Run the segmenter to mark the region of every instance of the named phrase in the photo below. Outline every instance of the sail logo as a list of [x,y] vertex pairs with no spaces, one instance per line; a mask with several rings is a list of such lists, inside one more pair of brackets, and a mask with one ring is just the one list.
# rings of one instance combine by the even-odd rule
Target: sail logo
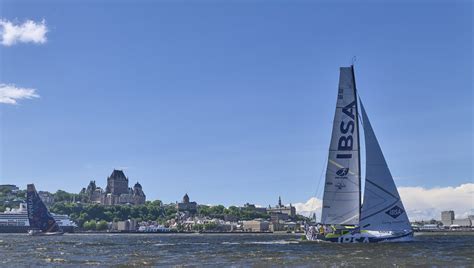
[[[338,141],[338,146],[337,151],[352,151],[354,143],[353,135],[356,125],[355,126],[356,103],[355,99],[353,102],[342,108],[342,113],[346,115],[350,119],[347,121],[341,120],[339,129],[341,134]],[[352,158],[352,153],[338,153],[336,158],[342,159]]]
[[339,169],[336,173],[338,176],[343,177],[347,175],[349,171],[349,168],[343,168]]
[[335,186],[337,188],[340,190],[345,187],[347,186],[342,182],[338,182],[340,183],[336,183]]
[[386,211],[386,215],[387,214],[393,218],[395,219],[396,218],[405,212],[404,211],[401,207],[395,206],[390,209],[391,210]]

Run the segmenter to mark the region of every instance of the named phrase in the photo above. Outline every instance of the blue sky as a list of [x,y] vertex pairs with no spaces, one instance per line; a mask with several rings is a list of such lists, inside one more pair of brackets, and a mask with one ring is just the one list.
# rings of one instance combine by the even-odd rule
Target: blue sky
[[37,183],[37,188],[53,191],[60,189],[77,192],[93,178],[102,187],[114,168],[123,168],[132,183],[140,181],[148,198],[174,202],[186,192],[199,203],[241,204],[249,202],[265,205],[274,204],[280,194],[285,203],[303,201],[315,195],[321,174],[325,167],[337,92],[339,66],[350,66],[352,56],[357,56],[356,77],[358,88],[393,175],[398,186],[447,187],[473,182],[473,100],[472,4],[468,1],[412,2],[381,4],[372,1],[355,3],[306,1],[234,1],[224,4],[213,1],[187,1],[171,2],[131,1],[113,5],[107,1],[77,1],[65,4],[58,1],[2,1],[0,5],[0,18],[17,23],[44,20],[48,30],[45,43],[20,43],[0,47],[0,83],[35,89],[40,98],[19,100],[16,105],[0,103],[1,133],[0,183],[13,183],[24,187],[29,182]]

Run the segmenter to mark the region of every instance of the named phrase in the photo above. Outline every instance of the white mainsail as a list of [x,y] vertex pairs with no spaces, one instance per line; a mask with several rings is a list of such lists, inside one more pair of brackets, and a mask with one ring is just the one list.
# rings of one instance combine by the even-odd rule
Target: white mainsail
[[366,230],[389,231],[394,231],[411,230],[411,226],[393,179],[382,152],[363,105],[360,101],[362,115],[363,127],[364,131],[366,152],[366,176],[364,196],[364,200],[362,208],[360,223],[360,227]]
[[338,96],[331,140],[329,151],[324,190],[322,216],[321,221],[325,224],[341,224],[356,225],[359,223],[360,205],[360,164],[359,141],[358,116],[353,67],[342,67],[340,70],[339,87]]

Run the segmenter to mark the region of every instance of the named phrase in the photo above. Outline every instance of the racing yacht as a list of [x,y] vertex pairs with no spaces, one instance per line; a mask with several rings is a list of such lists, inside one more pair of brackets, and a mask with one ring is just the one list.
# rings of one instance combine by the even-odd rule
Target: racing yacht
[[27,211],[30,228],[28,231],[28,235],[39,236],[43,236],[60,235],[64,234],[63,230],[61,229],[56,221],[49,212],[47,208],[41,199],[36,190],[34,184],[27,184]]
[[[353,66],[340,68],[339,84],[335,116],[334,118],[325,179],[321,223],[318,227],[312,226],[307,226],[305,231],[306,239],[313,241],[323,241],[343,243],[353,243],[394,242],[411,241],[413,237],[413,232],[401,199],[364,107],[357,93]],[[366,159],[364,196],[362,201],[361,176],[361,149],[359,135],[359,126],[362,126],[365,140],[365,151]]]

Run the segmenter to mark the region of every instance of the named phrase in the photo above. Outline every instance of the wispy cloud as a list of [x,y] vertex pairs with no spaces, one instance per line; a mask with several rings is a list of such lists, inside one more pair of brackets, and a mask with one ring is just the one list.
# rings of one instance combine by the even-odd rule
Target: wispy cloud
[[[421,187],[398,187],[399,192],[410,220],[419,220],[440,219],[440,213],[444,210],[454,210],[457,218],[465,218],[469,215],[474,214],[474,183],[467,183],[454,187],[440,187],[428,189]],[[307,216],[311,216],[315,211],[319,221],[321,215],[322,201],[314,197],[305,202],[293,204],[298,213]]]
[[45,20],[40,21],[42,22],[37,22],[30,20],[28,20],[21,24],[16,24],[10,21],[4,19],[0,19],[0,34],[1,38],[0,43],[5,46],[11,46],[17,43],[33,43],[42,44],[46,42],[47,40],[46,34],[48,31]]
[[17,101],[23,99],[27,99],[38,98],[39,96],[40,95],[36,94],[36,89],[30,88],[24,88],[16,87],[15,85],[11,84],[6,84],[0,83],[0,103],[9,104],[17,104]]

